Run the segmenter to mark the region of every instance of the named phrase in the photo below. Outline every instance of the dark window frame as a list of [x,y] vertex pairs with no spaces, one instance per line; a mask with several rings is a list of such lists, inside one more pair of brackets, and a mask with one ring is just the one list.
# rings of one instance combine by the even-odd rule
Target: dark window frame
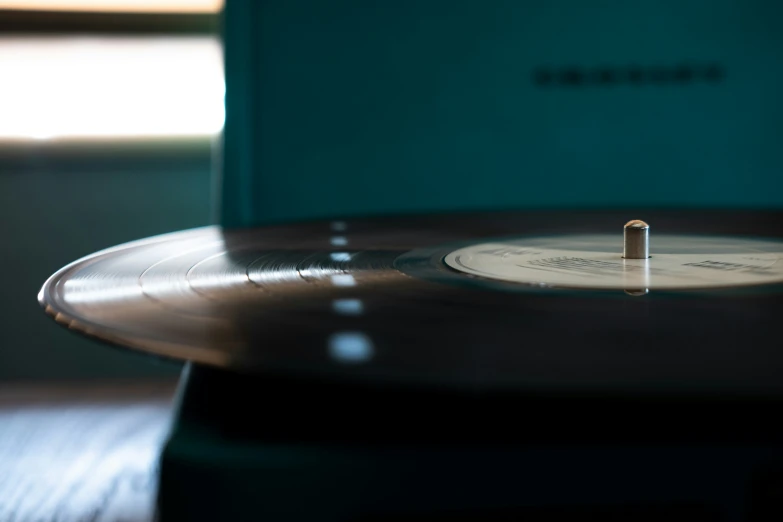
[[149,35],[217,35],[219,30],[220,13],[146,13],[59,11],[44,11],[0,9],[0,35],[61,34]]

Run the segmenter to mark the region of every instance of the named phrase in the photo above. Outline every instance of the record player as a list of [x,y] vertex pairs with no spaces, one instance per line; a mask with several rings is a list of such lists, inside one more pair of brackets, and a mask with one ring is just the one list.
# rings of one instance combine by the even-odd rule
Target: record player
[[177,417],[161,459],[160,520],[779,520],[783,515],[783,434],[775,421],[783,400],[783,357],[777,324],[783,310],[783,159],[778,142],[783,106],[776,101],[783,79],[777,60],[783,37],[772,23],[783,9],[765,2],[577,5],[571,2],[288,2],[276,4],[227,0],[225,12],[226,117],[215,226],[141,240],[96,253],[61,269],[46,282],[38,298],[55,320],[79,333],[153,355],[189,361],[179,394]]

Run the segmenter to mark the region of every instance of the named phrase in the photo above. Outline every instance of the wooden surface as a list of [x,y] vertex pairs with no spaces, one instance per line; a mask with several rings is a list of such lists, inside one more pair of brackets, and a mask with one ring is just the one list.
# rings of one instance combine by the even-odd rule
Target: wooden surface
[[174,380],[129,384],[31,385],[9,385],[0,383],[0,522],[146,522],[152,520],[156,486],[157,458],[170,422],[171,403],[175,387]]

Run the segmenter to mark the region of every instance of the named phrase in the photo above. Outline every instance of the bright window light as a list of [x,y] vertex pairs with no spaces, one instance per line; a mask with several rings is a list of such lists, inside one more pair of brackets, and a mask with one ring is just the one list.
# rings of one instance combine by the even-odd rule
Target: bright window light
[[144,12],[167,13],[214,13],[220,11],[223,5],[223,0],[0,0],[0,9],[60,11],[107,12]]
[[0,120],[0,139],[42,139],[201,136],[216,134],[222,129],[224,118],[224,81],[220,43],[215,38],[137,38],[52,37],[48,38],[0,38]]

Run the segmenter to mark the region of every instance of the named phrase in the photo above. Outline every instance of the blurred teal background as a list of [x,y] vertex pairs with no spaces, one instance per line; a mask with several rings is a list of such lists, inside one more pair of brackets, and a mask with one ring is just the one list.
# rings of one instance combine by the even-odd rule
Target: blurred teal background
[[19,379],[48,379],[135,378],[177,374],[179,365],[104,346],[63,329],[44,313],[36,301],[36,293],[49,275],[71,261],[114,244],[174,230],[209,224],[211,148],[208,140],[182,143],[144,144],[59,145],[34,143],[0,146],[0,223],[2,227],[0,266],[3,282],[0,294],[0,380]]
[[783,70],[781,66],[783,3],[760,0],[577,1],[463,0],[352,0],[264,2],[233,0],[226,5],[227,104],[226,149],[222,219],[230,226],[338,215],[447,210],[548,207],[677,206],[778,207],[783,203],[781,138],[783,134]]

